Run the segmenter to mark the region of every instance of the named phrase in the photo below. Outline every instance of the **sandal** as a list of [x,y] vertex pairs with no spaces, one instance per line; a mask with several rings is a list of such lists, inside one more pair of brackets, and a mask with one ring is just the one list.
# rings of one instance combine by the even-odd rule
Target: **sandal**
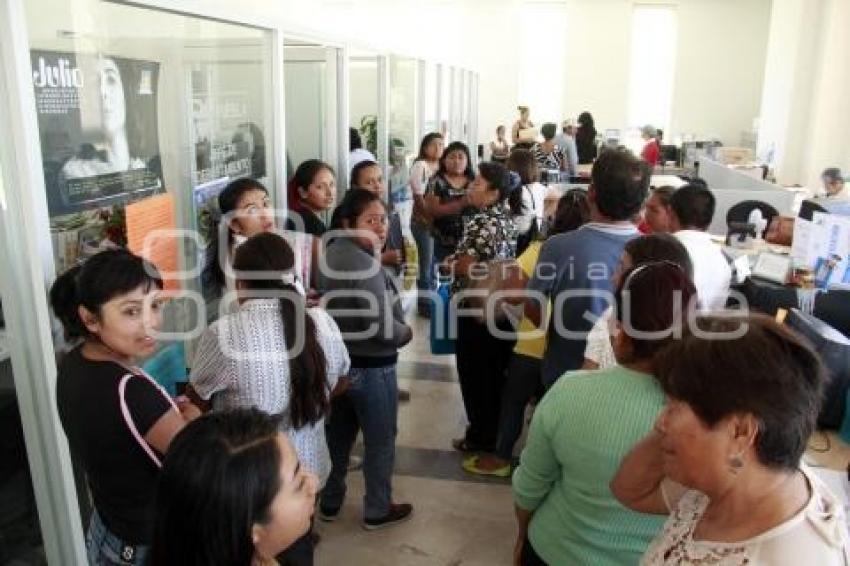
[[452,447],[459,451],[466,453],[472,452],[476,452],[478,448],[477,446],[470,442],[465,438],[459,438],[452,440]]
[[482,446],[473,442],[471,442],[464,437],[452,440],[452,446],[457,450],[465,453],[480,452],[492,452],[493,448],[492,446],[488,447]]
[[466,471],[473,474],[485,476],[491,476],[503,478],[508,478],[511,474],[511,466],[510,464],[494,469],[486,469],[478,467],[479,460],[479,456],[473,456],[466,459],[462,462],[462,468]]

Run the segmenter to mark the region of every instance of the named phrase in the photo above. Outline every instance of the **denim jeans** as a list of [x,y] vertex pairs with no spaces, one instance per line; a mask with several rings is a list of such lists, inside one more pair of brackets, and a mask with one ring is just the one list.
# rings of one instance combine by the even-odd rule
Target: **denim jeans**
[[326,424],[327,441],[332,463],[331,473],[321,495],[321,506],[327,509],[337,509],[341,507],[346,493],[346,476],[350,456],[358,431],[362,431],[364,446],[363,474],[365,478],[364,519],[381,519],[388,514],[392,500],[391,478],[394,465],[395,444],[397,429],[398,393],[396,369],[394,365],[377,368],[352,368],[349,374],[350,386],[344,393],[332,401],[331,413]]
[[117,536],[110,532],[95,509],[92,514],[86,536],[86,544],[89,566],[107,566],[146,565],[148,562],[150,546],[130,544],[122,540]]
[[[411,228],[412,233],[418,249],[418,262],[417,287],[418,291],[431,291],[433,287],[432,271],[433,240],[428,228],[413,222]],[[417,303],[419,311],[428,309],[429,299],[424,293],[420,293]]]
[[542,395],[543,389],[541,373],[542,364],[540,359],[520,354],[513,353],[508,366],[507,374],[502,394],[502,401],[499,422],[499,431],[496,449],[496,455],[504,460],[512,460],[514,446],[521,433],[526,406],[535,395]]

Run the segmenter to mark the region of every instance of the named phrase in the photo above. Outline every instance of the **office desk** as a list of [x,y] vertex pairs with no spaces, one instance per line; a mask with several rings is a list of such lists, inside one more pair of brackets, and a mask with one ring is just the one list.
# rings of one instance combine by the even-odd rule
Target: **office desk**
[[[801,308],[798,289],[789,285],[782,285],[755,278],[747,278],[742,284],[731,287],[742,293],[747,299],[752,309],[774,316],[778,309]],[[813,315],[822,320],[846,336],[850,336],[850,291],[842,290],[831,290],[817,293],[814,299]]]

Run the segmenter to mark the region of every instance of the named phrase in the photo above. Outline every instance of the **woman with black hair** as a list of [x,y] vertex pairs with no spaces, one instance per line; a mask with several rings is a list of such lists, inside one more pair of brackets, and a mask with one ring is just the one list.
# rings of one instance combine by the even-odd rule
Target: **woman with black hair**
[[[405,246],[400,214],[394,211],[388,214],[388,226],[387,239],[381,257],[381,263],[392,271],[394,275],[398,275],[405,260]],[[387,197],[387,191],[381,167],[375,161],[365,160],[355,165],[351,172],[350,187],[363,189],[371,192],[383,200]],[[339,229],[336,211],[330,225],[335,229]]]
[[[337,326],[331,317],[320,308],[307,308],[304,297],[294,286],[293,251],[279,235],[265,232],[251,237],[236,250],[233,267],[237,275],[236,286],[240,304],[239,310],[216,321],[203,334],[198,344],[190,377],[190,393],[205,408],[225,409],[245,407],[255,407],[270,413],[284,415],[281,431],[290,438],[303,465],[318,477],[321,487],[330,473],[330,459],[325,438],[324,420],[330,408],[329,397],[339,378],[347,373],[349,366],[348,354]],[[303,537],[290,552],[298,554],[297,564],[312,564],[312,543],[309,537]]]
[[346,477],[351,451],[359,430],[363,433],[364,451],[363,470],[366,484],[362,527],[368,530],[379,529],[408,519],[413,511],[410,504],[393,502],[392,486],[398,406],[398,389],[396,367],[399,349],[412,340],[412,329],[405,323],[398,290],[393,278],[381,267],[379,257],[387,237],[387,219],[385,205],[374,193],[361,189],[353,189],[347,193],[335,212],[344,233],[330,241],[326,254],[325,299],[328,312],[334,317],[345,336],[345,344],[351,357],[350,384],[347,390],[333,400],[327,431],[332,467],[330,476],[321,497],[320,518],[325,521],[336,521],[347,492]]
[[420,295],[417,300],[417,310],[420,315],[428,316],[429,312],[430,298],[423,293],[432,290],[432,276],[431,272],[433,252],[433,241],[430,231],[431,219],[427,213],[424,199],[427,187],[432,176],[439,170],[440,162],[443,152],[444,140],[442,134],[435,132],[431,132],[423,137],[420,146],[419,153],[410,170],[410,184],[413,201],[413,210],[411,222],[411,232],[416,242],[418,253],[418,264],[417,285]]
[[474,212],[467,194],[467,189],[475,176],[468,147],[463,142],[453,142],[446,147],[442,155],[437,173],[429,181],[425,197],[426,212],[432,220],[432,234],[434,238],[434,247],[433,260],[437,265],[454,252],[463,235],[464,225],[469,216]]
[[[218,226],[209,237],[210,241],[203,278],[205,285],[213,288],[214,294],[218,295],[224,292],[235,293],[235,279],[229,275],[236,249],[249,238],[261,233],[276,231],[275,219],[268,190],[261,182],[249,177],[243,177],[230,182],[218,196],[218,207],[221,215]],[[294,254],[294,272],[296,276],[295,287],[304,292],[312,287],[315,279],[313,271],[318,262],[318,256],[320,249],[319,240],[307,234],[288,230],[281,233]],[[226,308],[224,312],[232,312],[233,308]]]
[[[279,564],[276,558],[309,530],[318,487],[316,477],[301,465],[292,444],[281,431],[283,415],[271,416],[256,409],[239,409],[206,414],[187,426],[175,439],[165,459],[156,499],[156,523],[151,566],[270,566]],[[284,553],[283,566],[288,566]]]
[[533,240],[537,239],[542,233],[547,193],[547,188],[539,182],[539,167],[534,155],[530,150],[521,148],[512,150],[505,166],[519,175],[521,182],[521,187],[509,195],[508,202],[517,231],[517,256],[521,255]]
[[597,133],[592,115],[585,111],[580,114],[578,118],[578,128],[575,137],[578,154],[578,160],[579,164],[589,164],[593,162],[597,156],[597,150],[596,137]]
[[83,340],[80,344],[63,357],[59,365],[56,392],[59,416],[73,455],[84,469],[94,505],[86,537],[88,560],[93,565],[128,563],[145,564],[153,531],[154,495],[162,458],[174,437],[186,422],[199,414],[197,407],[185,400],[175,403],[161,387],[136,364],[156,351],[157,342],[154,336],[162,322],[160,294],[163,284],[155,267],[141,258],[122,249],[101,252],[57,278],[49,292],[52,309],[63,325],[66,338]]
[[[523,317],[517,327],[517,340],[508,365],[504,387],[502,392],[498,435],[495,453],[474,455],[464,460],[462,465],[465,470],[473,474],[506,477],[510,476],[515,445],[521,434],[526,406],[535,396],[542,397],[541,365],[546,346],[545,327],[538,330],[527,317]],[[580,189],[571,189],[560,198],[548,237],[575,230],[589,221],[590,213],[586,192]],[[544,240],[531,242],[525,252],[518,256],[516,264],[520,268],[499,288],[507,290],[524,290],[531,276],[537,268],[537,262]]]
[[[502,387],[508,361],[515,341],[497,337],[490,333],[487,322],[468,316],[458,316],[457,323],[456,361],[461,390],[469,424],[463,437],[453,441],[453,446],[460,451],[469,452],[483,450],[492,451],[496,443]],[[470,185],[465,197],[472,211],[455,253],[447,258],[446,267],[453,275],[452,293],[464,295],[471,282],[471,274],[477,263],[515,258],[515,229],[505,205],[510,193],[520,187],[521,181],[518,175],[498,163],[486,162],[479,165],[479,172]],[[500,330],[509,330],[509,321],[497,321]],[[469,298],[461,298],[457,305],[462,308],[469,306]]]
[[288,185],[288,193],[290,209],[296,216],[286,220],[286,229],[306,233],[318,237],[322,236],[327,229],[325,224],[318,215],[329,210],[334,206],[336,199],[336,187],[335,172],[329,164],[317,159],[311,159],[303,162],[299,165]]
[[541,128],[541,134],[544,138],[544,142],[536,143],[531,147],[531,151],[537,163],[540,170],[547,171],[568,172],[569,168],[569,161],[565,149],[560,147],[555,143],[556,127],[555,123],[545,123]]

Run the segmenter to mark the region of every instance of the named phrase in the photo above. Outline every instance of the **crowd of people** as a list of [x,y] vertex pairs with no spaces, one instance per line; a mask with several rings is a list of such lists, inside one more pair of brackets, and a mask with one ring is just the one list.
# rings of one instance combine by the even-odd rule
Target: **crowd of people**
[[[496,139],[489,144],[491,159],[503,163],[511,153],[512,148],[524,148],[531,149],[538,164],[542,171],[561,172],[574,178],[580,175],[578,165],[587,165],[593,163],[599,152],[599,140],[593,116],[587,111],[581,113],[577,119],[577,126],[570,120],[564,120],[561,125],[561,131],[556,133],[557,125],[552,122],[546,122],[537,129],[530,118],[530,108],[526,106],[518,106],[519,118],[513,125],[510,145],[505,137],[505,126],[499,125],[496,130]],[[663,132],[648,124],[639,129],[643,145],[639,157],[651,166],[663,165],[663,160],[661,144]]]
[[[397,353],[414,339],[410,316],[431,314],[438,279],[448,278],[456,322],[455,361],[468,426],[461,437],[445,441],[464,455],[462,466],[468,473],[512,478],[517,526],[514,564],[846,564],[850,558],[842,503],[800,462],[818,412],[825,375],[817,355],[786,327],[764,316],[726,310],[731,274],[729,264],[707,233],[716,206],[711,191],[697,179],[681,188],[649,188],[655,148],[638,157],[623,149],[597,150],[593,117],[585,111],[577,126],[544,124],[541,139],[527,143],[533,124],[525,107],[507,142],[503,127],[491,148],[493,160],[474,167],[468,146],[433,132],[425,136],[409,174],[412,214],[391,208],[381,166],[364,151],[350,170],[349,191],[337,196],[335,169],[318,159],[300,163],[288,187],[289,208],[284,226],[277,224],[267,188],[255,179],[235,179],[218,197],[222,219],[209,254],[210,277],[222,294],[221,316],[205,330],[195,348],[186,394],[173,400],[138,364],[157,349],[155,331],[162,326],[162,281],[153,265],[125,250],[105,251],[58,277],[51,290],[51,306],[76,346],[60,360],[57,405],[73,456],[86,473],[94,508],[85,539],[91,564],[313,564],[313,511],[324,522],[337,520],[347,492],[347,478],[358,433],[364,442],[362,528],[373,531],[409,519],[414,506],[392,496],[399,400]],[[553,169],[573,175],[584,163],[592,163],[588,189],[560,192],[541,183],[541,172]],[[403,279],[412,273],[417,297],[405,311]],[[502,309],[483,309],[484,297],[506,293]],[[528,405],[535,408],[524,446],[519,442]],[[657,144],[657,131],[645,128],[647,144]]]

